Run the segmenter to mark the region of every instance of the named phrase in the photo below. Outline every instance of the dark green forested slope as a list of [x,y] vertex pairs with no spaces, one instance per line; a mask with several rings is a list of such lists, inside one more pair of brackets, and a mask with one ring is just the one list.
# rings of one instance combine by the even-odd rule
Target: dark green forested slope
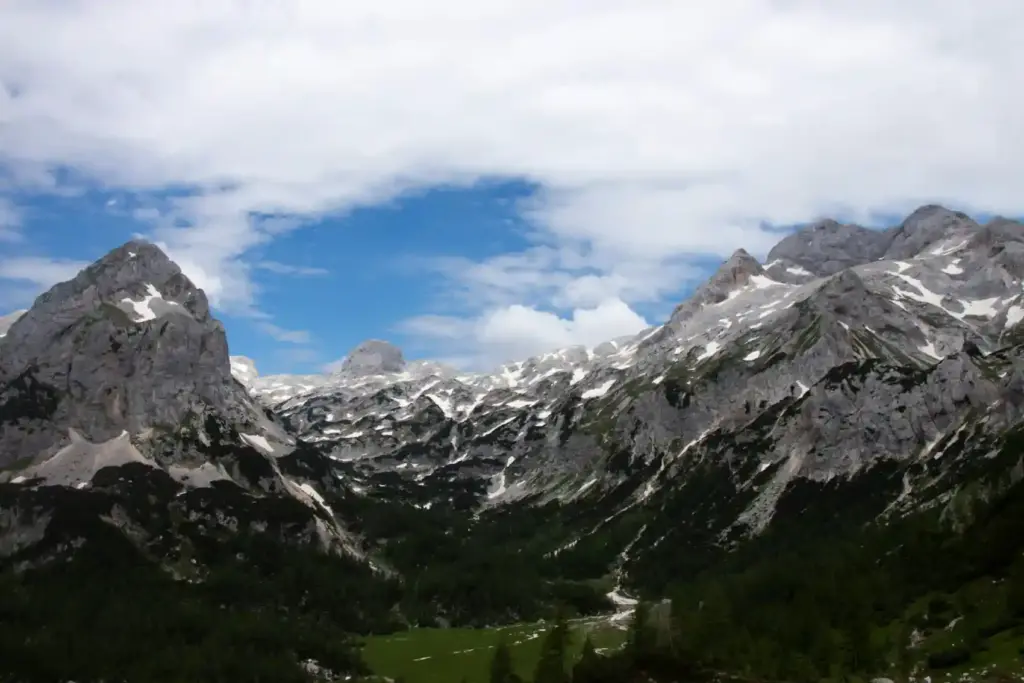
[[246,559],[218,562],[204,582],[177,581],[138,554],[112,531],[109,538],[93,538],[74,559],[18,575],[8,572],[0,577],[0,680],[28,681],[302,681],[297,663],[310,659],[341,673],[364,670],[349,633],[384,623],[392,600],[382,582],[368,579],[365,568],[299,548],[282,557],[281,548],[241,539],[230,549]]
[[[90,538],[69,563],[62,560],[20,575],[9,565],[0,580],[0,667],[9,681],[301,681],[298,663],[311,659],[341,675],[364,670],[349,634],[388,631],[443,618],[454,623],[481,624],[552,616],[558,604],[569,614],[605,609],[609,562],[640,525],[664,523],[656,517],[629,516],[567,554],[552,556],[549,551],[568,528],[586,528],[606,514],[602,506],[567,505],[501,509],[470,523],[467,515],[453,510],[424,510],[391,501],[333,498],[331,504],[381,543],[377,549],[406,578],[402,581],[368,570],[367,565],[254,536],[192,539],[191,553],[207,571],[202,581],[181,581],[142,555],[112,525],[100,524],[80,531]],[[995,661],[1012,665],[1024,643],[1024,483],[1012,473],[1024,450],[1024,437],[1011,433],[990,465],[992,475],[976,493],[883,522],[866,521],[874,503],[869,486],[846,488],[847,499],[800,488],[779,506],[778,518],[765,533],[729,551],[718,547],[694,557],[685,544],[668,545],[637,565],[633,589],[649,599],[672,598],[671,619],[662,622],[647,655],[619,655],[590,668],[595,680],[628,680],[642,670],[664,680],[699,679],[716,670],[767,680],[802,681],[889,674],[914,666],[933,673]]]
[[[654,606],[642,602],[635,612],[624,649],[602,655],[586,644],[581,657],[573,663],[556,654],[566,665],[563,674],[539,664],[532,683],[618,683],[638,681],[855,681],[883,675],[901,681],[954,674],[953,680],[1019,681],[1024,675],[1024,481],[976,511],[975,520],[955,534],[928,514],[872,530],[858,537],[803,545],[754,562],[737,554],[694,579],[673,584],[673,599]],[[543,648],[558,648],[562,637],[559,625],[551,630]],[[505,674],[492,677],[492,683],[519,683]],[[963,678],[965,669],[976,672]],[[497,666],[504,653],[496,653]]]

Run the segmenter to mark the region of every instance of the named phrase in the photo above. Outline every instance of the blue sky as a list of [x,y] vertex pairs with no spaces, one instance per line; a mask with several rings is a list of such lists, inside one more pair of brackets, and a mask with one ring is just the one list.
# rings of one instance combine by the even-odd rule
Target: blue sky
[[[352,346],[368,338],[384,338],[400,345],[410,358],[436,357],[440,349],[401,324],[423,313],[458,316],[476,310],[444,275],[445,261],[454,257],[476,263],[534,247],[531,224],[521,216],[521,204],[534,196],[536,188],[525,181],[483,181],[468,187],[439,187],[412,192],[381,204],[306,221],[303,226],[246,253],[263,310],[269,313],[283,334],[268,334],[260,319],[228,310],[216,311],[228,328],[231,352],[258,359],[261,372],[315,372],[342,357]],[[141,208],[160,202],[152,196],[68,185],[65,191],[9,193],[4,200],[17,209],[20,239],[0,242],[0,257],[8,262],[38,259],[56,266],[62,277],[135,236],[149,237],[152,221],[137,216]],[[0,305],[6,311],[27,307],[44,284],[27,277],[1,278]],[[665,318],[674,300],[635,307],[649,322]],[[700,267],[714,268],[718,259],[710,256]],[[679,291],[680,298],[694,285],[690,282]],[[551,307],[562,315],[572,311]]]
[[[473,302],[474,290],[461,291],[447,274],[448,260],[459,259],[455,269],[522,252],[536,246],[535,228],[523,216],[523,205],[536,195],[537,187],[522,181],[486,181],[467,187],[440,187],[413,192],[381,204],[317,218],[245,254],[262,310],[274,321],[269,332],[266,319],[229,309],[216,311],[227,327],[232,352],[256,359],[262,372],[319,372],[359,342],[371,338],[387,339],[401,346],[410,358],[445,357],[445,348],[406,324],[427,313],[438,316],[471,316],[480,310]],[[8,263],[35,259],[56,266],[63,277],[135,236],[148,236],[153,224],[139,208],[161,203],[161,197],[69,187],[66,192],[11,193],[5,198],[8,206],[17,207],[20,239],[0,242],[0,259]],[[647,322],[658,323],[721,261],[718,255],[693,255],[686,260],[694,276],[656,300],[636,303],[632,308]],[[4,279],[0,302],[5,311],[27,307],[48,276],[34,282],[31,270]],[[571,315],[571,308],[549,304],[546,308],[561,316]],[[899,216],[876,216],[875,225],[895,224]],[[792,227],[774,227],[776,238]],[[474,362],[455,356],[455,362]]]
[[866,222],[880,215],[902,216],[923,203],[939,202],[977,213],[1022,215],[1024,165],[1023,52],[1015,48],[1024,25],[1024,5],[1017,0],[991,0],[980,7],[956,0],[838,3],[780,3],[773,0],[590,2],[564,0],[302,1],[215,0],[202,3],[50,3],[10,0],[0,4],[0,306],[12,309],[137,232],[159,242],[208,295],[228,328],[232,350],[255,358],[261,372],[310,371],[336,360],[362,338],[396,340],[407,352],[478,368],[572,344],[595,344],[662,320],[680,298],[738,246],[762,256],[779,237],[764,225],[792,225],[828,215]]

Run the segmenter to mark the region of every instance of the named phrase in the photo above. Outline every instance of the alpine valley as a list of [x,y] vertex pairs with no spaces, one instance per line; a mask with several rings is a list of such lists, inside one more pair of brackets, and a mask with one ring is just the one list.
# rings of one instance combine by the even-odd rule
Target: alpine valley
[[762,263],[739,249],[660,326],[592,348],[566,348],[477,375],[405,357],[387,341],[365,341],[330,375],[260,376],[252,360],[230,355],[225,332],[199,291],[155,245],[129,241],[0,324],[0,681],[293,681],[370,676],[357,637],[433,628],[483,627],[592,615],[623,616],[640,599],[624,648],[599,654],[587,648],[572,680],[699,680],[728,676],[780,681],[1024,678],[1024,223],[998,218],[983,224],[939,206],[925,206],[885,231],[824,220],[785,236]]

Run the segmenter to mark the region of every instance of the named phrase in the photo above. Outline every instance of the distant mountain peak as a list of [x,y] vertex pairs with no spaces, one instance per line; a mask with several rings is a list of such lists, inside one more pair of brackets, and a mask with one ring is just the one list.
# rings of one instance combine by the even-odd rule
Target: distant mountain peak
[[890,234],[853,224],[844,224],[832,219],[823,219],[810,224],[788,235],[772,248],[767,257],[769,264],[780,263],[788,267],[794,267],[818,277],[827,277],[850,267],[877,260],[883,256],[891,241]]
[[745,249],[741,248],[734,251],[730,257],[718,270],[719,274],[725,271],[732,273],[757,274],[764,271],[759,261],[751,255]]
[[951,210],[936,204],[930,204],[918,208],[906,217],[899,226],[879,234],[887,234],[891,240],[882,258],[888,259],[906,259],[916,256],[937,243],[964,238],[978,230],[979,226],[965,214]]
[[823,232],[828,232],[841,231],[846,225],[832,218],[821,218],[808,224],[802,231]]
[[939,215],[945,215],[956,216],[960,218],[967,218],[966,214],[952,210],[939,204],[932,203],[923,205],[919,207],[909,214],[903,222],[905,224],[915,222],[924,218]]
[[236,355],[230,357],[231,374],[246,387],[251,387],[253,383],[259,376],[258,370],[254,361],[246,356]]
[[337,372],[341,374],[354,375],[366,375],[396,373],[401,372],[406,368],[406,362],[400,348],[389,342],[377,339],[371,339],[358,344],[348,355]]
[[691,297],[675,308],[670,319],[670,324],[678,324],[688,319],[704,306],[716,304],[726,300],[736,292],[746,286],[756,277],[762,277],[767,281],[768,279],[761,264],[743,248],[736,250],[716,271],[706,282],[697,289]]
[[744,249],[737,249],[717,270],[702,287],[698,289],[695,295],[700,297],[706,303],[716,303],[725,299],[735,290],[748,284],[753,277],[764,275],[764,270],[761,264]]

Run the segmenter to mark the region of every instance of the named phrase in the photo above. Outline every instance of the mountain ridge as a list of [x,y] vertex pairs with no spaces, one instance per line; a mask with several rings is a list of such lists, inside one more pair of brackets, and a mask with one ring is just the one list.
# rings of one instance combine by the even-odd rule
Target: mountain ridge
[[[584,614],[610,610],[630,593],[650,599],[701,588],[709,572],[737,579],[797,553],[820,558],[836,543],[852,554],[867,537],[883,558],[919,546],[914,526],[980,554],[957,530],[983,528],[992,517],[1005,552],[984,569],[1000,578],[1015,560],[1012,512],[1024,480],[1024,227],[1001,218],[983,225],[941,207],[925,206],[884,232],[822,220],[782,239],[765,265],[739,249],[661,325],[589,349],[575,346],[506,364],[493,373],[463,374],[426,361],[406,361],[400,349],[379,339],[356,346],[333,373],[260,377],[251,359],[228,355],[224,327],[211,316],[205,298],[155,246],[132,241],[42,296],[0,339],[0,442],[6,467],[0,473],[0,564],[21,575],[99,556],[130,558],[178,585],[222,588],[244,614],[250,590],[260,595],[260,607],[364,629],[486,624],[551,617],[555,603]],[[353,662],[319,643],[313,650],[347,668]],[[905,599],[922,599],[924,588],[903,587]],[[939,575],[928,586],[961,590]],[[852,566],[875,567],[870,557],[859,557]],[[730,655],[753,666],[750,652]],[[860,654],[848,666],[868,666]]]

